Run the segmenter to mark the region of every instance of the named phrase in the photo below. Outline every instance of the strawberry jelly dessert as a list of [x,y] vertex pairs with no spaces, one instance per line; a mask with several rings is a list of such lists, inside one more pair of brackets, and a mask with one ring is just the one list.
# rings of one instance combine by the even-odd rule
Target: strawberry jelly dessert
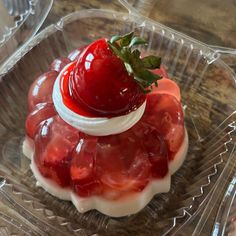
[[188,139],[184,124],[184,116],[180,99],[180,90],[176,83],[170,80],[158,57],[154,56],[141,57],[139,50],[131,48],[146,41],[130,33],[124,36],[114,36],[110,40],[100,39],[81,49],[76,49],[67,57],[55,59],[49,67],[49,71],[37,78],[31,86],[28,96],[28,103],[29,111],[26,121],[26,139],[23,146],[23,151],[31,160],[31,168],[39,185],[51,194],[61,199],[72,201],[80,213],[95,209],[110,216],[119,217],[138,212],[158,193],[168,192],[170,188],[171,175],[179,169],[185,158],[188,147]]

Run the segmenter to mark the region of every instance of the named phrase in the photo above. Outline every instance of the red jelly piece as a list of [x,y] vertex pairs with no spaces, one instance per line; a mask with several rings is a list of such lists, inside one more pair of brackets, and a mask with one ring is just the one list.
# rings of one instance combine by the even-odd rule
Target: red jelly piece
[[141,120],[155,127],[162,136],[163,136],[167,143],[169,151],[173,152],[177,152],[183,141],[184,137],[184,119],[182,107],[180,102],[174,97],[170,95],[166,94],[151,94],[147,96],[147,103],[145,112]]
[[96,167],[97,173],[106,189],[110,189],[110,191],[116,190],[117,191],[124,192],[141,191],[146,185],[149,182],[151,175],[150,169],[151,167],[147,154],[144,148],[140,139],[130,130],[123,133],[117,135],[113,135],[104,137],[99,137],[98,142],[96,163]]
[[79,196],[84,197],[90,196],[92,195],[96,195],[100,193],[100,185],[99,181],[96,177],[95,168],[96,153],[97,145],[97,138],[95,137],[87,137],[85,138],[81,138],[79,143],[78,144],[75,148],[73,154],[73,158],[70,169],[71,178],[71,182],[73,189]]
[[55,110],[53,103],[49,103],[40,103],[35,106],[33,110],[29,113],[27,117],[25,127],[26,125],[26,131],[27,135],[31,138],[34,138],[36,132],[40,123],[51,117],[56,115],[57,113]]
[[150,162],[151,163],[151,167],[152,173],[153,178],[161,178],[165,177],[168,172],[168,149],[167,145],[165,141],[155,128],[146,123],[142,122],[138,122],[132,129],[132,130],[142,141],[143,146],[144,146]]
[[52,102],[52,96],[53,86],[56,78],[58,74],[56,71],[49,71],[38,77],[31,86],[28,95],[28,107],[30,112],[36,104],[41,103],[48,102]]
[[66,123],[57,116],[49,119],[42,123],[40,128],[37,133],[35,137],[35,161],[38,168],[41,174],[45,177],[51,179],[61,186],[65,187],[70,185],[70,166],[72,158],[72,153],[74,148],[78,142],[79,138],[79,131],[74,128]]

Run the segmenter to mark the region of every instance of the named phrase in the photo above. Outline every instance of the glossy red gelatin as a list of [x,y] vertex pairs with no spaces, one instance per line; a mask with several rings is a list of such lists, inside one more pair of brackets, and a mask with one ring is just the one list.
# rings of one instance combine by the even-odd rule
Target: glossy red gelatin
[[52,102],[52,91],[55,80],[58,75],[58,72],[54,71],[49,71],[38,77],[32,84],[29,90],[28,95],[28,108],[30,112],[37,104],[47,102]]
[[[160,90],[156,89],[147,96],[147,105],[143,116],[139,122],[130,129],[120,134],[101,137],[89,136],[79,131],[63,121],[58,115],[53,105],[51,98],[53,83],[57,74],[62,68],[54,63],[51,67],[52,71],[46,73],[34,82],[29,93],[29,113],[26,122],[26,129],[27,135],[33,139],[35,144],[34,160],[40,172],[43,176],[52,180],[62,187],[71,187],[79,196],[84,197],[96,195],[102,196],[109,199],[116,199],[131,193],[142,191],[152,179],[160,179],[166,176],[168,172],[168,162],[173,159],[184,139],[184,122],[178,86],[167,78]],[[172,94],[166,93],[164,87],[169,88],[168,83],[172,88]],[[57,59],[63,61],[60,63],[56,60],[57,64],[62,66],[64,59]],[[56,73],[55,68],[58,68]]]

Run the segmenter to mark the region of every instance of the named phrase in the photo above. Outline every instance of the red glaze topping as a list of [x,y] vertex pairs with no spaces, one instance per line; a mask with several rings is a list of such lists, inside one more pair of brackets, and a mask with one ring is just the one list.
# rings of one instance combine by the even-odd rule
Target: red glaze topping
[[89,110],[85,105],[78,100],[74,98],[71,94],[70,85],[70,79],[73,77],[74,69],[76,65],[76,61],[75,61],[70,65],[68,67],[61,76],[60,81],[60,90],[62,97],[64,105],[68,107],[71,110],[80,115],[88,117],[97,117],[97,115]]
[[[69,83],[71,95],[77,103],[72,105],[67,102],[65,103],[71,107],[75,107],[79,103],[83,110],[90,116],[109,117],[122,115],[130,112],[138,108],[145,100],[145,95],[141,90],[137,83],[134,81],[133,77],[129,76],[124,64],[110,49],[105,39],[100,39],[86,47],[80,55],[74,68],[73,74],[70,78]],[[78,113],[78,109],[73,109]]]

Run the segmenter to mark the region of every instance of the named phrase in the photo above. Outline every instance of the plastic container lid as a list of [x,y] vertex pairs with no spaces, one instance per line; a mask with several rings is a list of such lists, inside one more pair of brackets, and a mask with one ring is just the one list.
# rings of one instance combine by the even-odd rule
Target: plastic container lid
[[44,21],[50,10],[53,2],[53,0],[43,0],[39,1],[25,0],[0,0],[0,14],[1,18],[0,25],[0,66],[3,66],[11,54],[12,55],[14,53],[36,33]]

